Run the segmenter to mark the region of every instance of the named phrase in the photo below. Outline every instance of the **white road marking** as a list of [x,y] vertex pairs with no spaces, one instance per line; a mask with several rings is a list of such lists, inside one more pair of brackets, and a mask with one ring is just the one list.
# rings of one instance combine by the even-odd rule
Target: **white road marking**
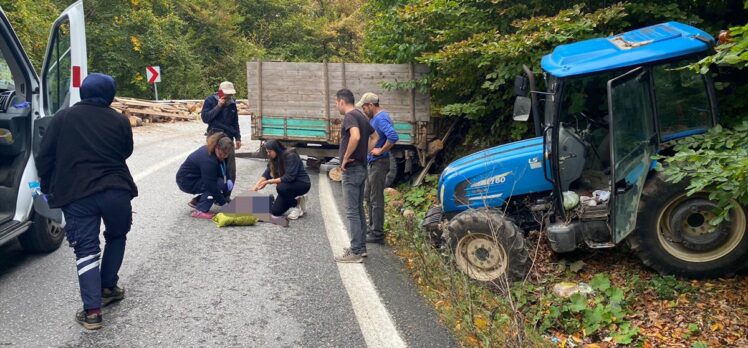
[[158,164],[149,167],[133,176],[133,178],[136,183],[141,180],[157,171],[166,167],[178,161],[183,160],[196,149],[192,149],[185,152],[174,156],[158,163]]
[[[408,347],[398,331],[390,314],[385,307],[376,289],[363,264],[337,264],[338,269],[366,343],[368,347]],[[319,186],[320,204],[323,218],[328,239],[333,251],[336,255],[342,253],[342,249],[349,246],[349,239],[346,228],[338,212],[327,175],[319,175]],[[336,262],[331,258],[330,262]]]

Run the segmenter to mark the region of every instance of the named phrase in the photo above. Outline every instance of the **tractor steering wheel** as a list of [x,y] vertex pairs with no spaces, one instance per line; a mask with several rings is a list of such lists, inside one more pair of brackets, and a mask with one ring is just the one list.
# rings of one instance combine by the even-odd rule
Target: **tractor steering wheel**
[[590,117],[583,112],[580,112],[579,115],[583,118],[589,122],[589,124],[593,125],[598,128],[608,128],[609,124],[606,121]]

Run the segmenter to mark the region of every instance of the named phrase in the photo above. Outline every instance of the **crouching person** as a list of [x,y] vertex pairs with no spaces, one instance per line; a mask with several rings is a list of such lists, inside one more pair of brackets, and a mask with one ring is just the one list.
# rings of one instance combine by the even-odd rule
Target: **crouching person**
[[254,187],[252,191],[258,191],[270,184],[276,185],[277,195],[271,208],[271,213],[273,216],[280,217],[288,211],[288,218],[293,220],[303,216],[304,212],[305,194],[309,192],[311,185],[310,178],[299,155],[294,150],[288,150],[279,142],[275,140],[270,140],[264,145],[268,155],[268,166],[264,173]]
[[234,148],[231,138],[222,133],[216,133],[208,137],[207,145],[202,146],[188,156],[177,172],[176,179],[177,184],[182,192],[197,195],[187,204],[194,209],[191,216],[195,218],[212,219],[214,214],[209,211],[214,203],[221,206],[229,202],[234,183],[228,172],[226,160]]

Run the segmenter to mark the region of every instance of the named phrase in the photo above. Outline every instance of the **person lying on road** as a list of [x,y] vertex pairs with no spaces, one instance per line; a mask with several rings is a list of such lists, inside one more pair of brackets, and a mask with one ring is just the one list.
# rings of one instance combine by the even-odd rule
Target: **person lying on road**
[[303,216],[304,212],[305,194],[310,191],[311,183],[310,178],[299,155],[292,149],[287,149],[279,142],[275,140],[270,140],[264,145],[268,155],[268,167],[254,187],[252,191],[257,191],[261,190],[269,184],[275,184],[278,195],[274,201],[271,211],[272,216],[280,217],[288,211],[288,218],[293,220]]
[[197,195],[187,204],[195,209],[190,216],[195,218],[212,219],[214,214],[209,211],[214,203],[220,206],[228,203],[234,184],[228,174],[226,160],[234,147],[231,138],[222,133],[216,133],[208,137],[207,145],[202,146],[188,156],[177,172],[176,179],[177,185],[183,192]]

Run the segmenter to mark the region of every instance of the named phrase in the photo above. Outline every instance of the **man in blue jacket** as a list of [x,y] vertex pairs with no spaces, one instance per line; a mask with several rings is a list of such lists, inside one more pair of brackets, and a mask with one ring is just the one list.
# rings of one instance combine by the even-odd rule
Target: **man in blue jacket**
[[377,243],[382,244],[384,240],[384,189],[390,165],[390,150],[400,138],[394,128],[393,123],[388,113],[380,107],[378,95],[366,92],[355,106],[362,108],[369,120],[372,127],[378,135],[376,142],[368,155],[368,177],[365,198],[369,215],[367,243]]
[[[238,113],[236,103],[234,96],[237,93],[232,82],[225,81],[220,83],[218,92],[205,99],[201,113],[201,117],[204,123],[208,125],[205,136],[209,136],[216,133],[223,133],[235,142],[235,149],[240,149],[241,145],[241,134],[238,119]],[[235,153],[233,147],[227,160],[227,163],[229,175],[231,180],[236,182],[236,172]]]

